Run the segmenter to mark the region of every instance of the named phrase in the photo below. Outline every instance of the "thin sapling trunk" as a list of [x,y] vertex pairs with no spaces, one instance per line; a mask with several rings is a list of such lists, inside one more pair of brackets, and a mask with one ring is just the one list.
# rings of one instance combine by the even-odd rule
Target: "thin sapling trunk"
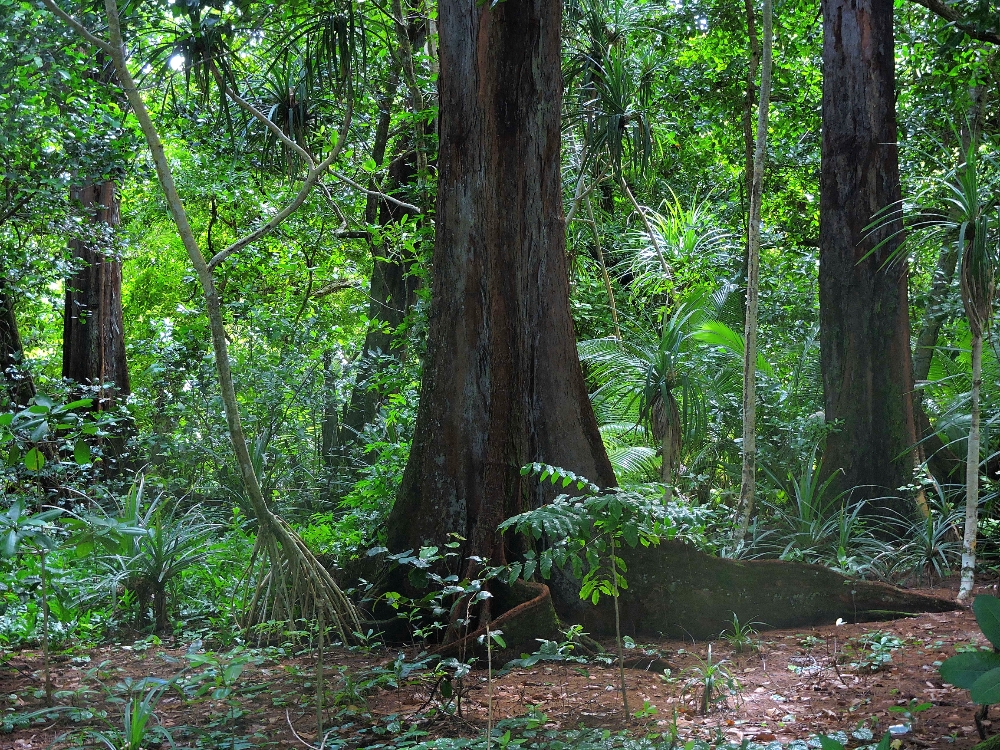
[[738,540],[745,539],[754,504],[756,467],[756,391],[757,327],[759,296],[760,237],[761,229],[761,210],[771,79],[773,39],[772,0],[764,0],[763,17],[763,57],[761,71],[761,82],[750,207],[750,217],[748,237],[748,255],[743,383],[743,434],[742,451],[743,457],[740,500],[741,513],[737,535]]
[[47,550],[42,546],[39,550],[41,567],[41,591],[43,622],[42,644],[43,648],[44,687],[47,706],[53,705],[53,692],[50,672],[49,653],[49,617],[48,594],[47,555]]
[[616,549],[615,536],[610,534],[612,590],[615,614],[615,630],[619,664],[620,678],[620,687],[622,696],[624,713],[626,721],[629,714],[626,686],[622,638],[621,636],[620,621],[618,575],[616,561]]
[[976,547],[978,524],[979,484],[979,464],[981,433],[980,426],[980,395],[982,376],[982,356],[983,334],[974,330],[972,340],[972,353],[971,418],[966,466],[966,486],[967,494],[962,556],[961,582],[958,597],[959,602],[966,602],[972,594],[976,562]]

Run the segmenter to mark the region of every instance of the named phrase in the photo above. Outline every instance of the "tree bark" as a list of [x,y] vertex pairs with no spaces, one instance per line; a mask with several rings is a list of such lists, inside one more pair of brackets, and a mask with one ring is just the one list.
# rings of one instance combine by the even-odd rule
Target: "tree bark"
[[[130,394],[129,376],[126,361],[121,291],[122,275],[121,261],[85,240],[74,240],[70,243],[73,257],[84,264],[66,283],[63,342],[63,376],[84,385],[102,386],[93,406],[99,410],[107,409],[116,399]],[[72,198],[80,203],[91,216],[93,223],[105,225],[111,231],[119,224],[119,198],[114,180],[86,184],[72,190]],[[104,390],[103,385],[114,383],[114,389]]]
[[[898,488],[911,480],[913,462],[909,452],[915,443],[906,266],[904,259],[884,266],[899,244],[899,238],[886,242],[877,253],[868,254],[879,240],[902,228],[893,223],[876,235],[864,231],[875,213],[900,200],[895,97],[892,0],[830,0],[824,3],[824,72],[820,252],[820,320],[821,360],[827,423],[839,422],[841,428],[828,437],[824,459],[824,472],[844,471],[835,483],[840,490],[854,490],[855,497],[882,498],[895,496]],[[911,503],[882,499],[876,504],[910,514]]]
[[30,374],[23,366],[23,348],[17,324],[12,297],[4,287],[4,281],[0,277],[0,377],[4,385],[4,398],[10,400],[14,405],[24,407],[35,394],[34,382]]
[[438,198],[427,356],[411,453],[388,525],[388,546],[396,550],[446,542],[452,531],[464,537],[460,560],[478,554],[499,565],[506,557],[496,525],[524,507],[526,495],[541,503],[543,491],[534,480],[522,481],[518,467],[532,461],[545,461],[584,475],[606,487],[616,482],[601,439],[579,362],[570,310],[560,169],[560,119],[562,84],[560,65],[561,3],[556,0],[508,0],[491,8],[469,0],[441,0],[439,11],[440,47],[440,135]]

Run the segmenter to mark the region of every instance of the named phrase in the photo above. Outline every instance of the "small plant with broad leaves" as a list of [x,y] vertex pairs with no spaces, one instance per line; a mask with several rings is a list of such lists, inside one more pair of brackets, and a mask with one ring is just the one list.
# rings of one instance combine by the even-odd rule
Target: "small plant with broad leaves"
[[[67,464],[86,466],[94,462],[88,440],[103,435],[110,418],[90,412],[93,400],[88,398],[62,403],[38,393],[27,408],[0,414],[0,449],[6,450],[6,463],[9,468],[21,467],[34,476],[42,473],[48,463],[53,471],[64,470]],[[73,457],[69,462],[61,460],[62,453]]]
[[540,552],[528,551],[524,563],[511,564],[508,575],[511,582],[520,576],[529,579],[537,572],[544,578],[549,578],[553,567],[570,566],[574,576],[581,581],[580,597],[596,605],[602,596],[613,597],[623,702],[626,715],[628,710],[625,688],[623,650],[620,630],[619,593],[628,586],[625,574],[628,568],[620,555],[623,546],[656,545],[663,536],[670,536],[665,522],[665,511],[661,498],[615,488],[603,490],[585,478],[560,468],[534,462],[521,468],[522,476],[537,474],[540,481],[576,490],[576,495],[560,494],[552,502],[504,521],[499,527],[502,532],[513,530],[539,543],[544,536],[548,543]]
[[993,646],[993,650],[976,650],[965,651],[944,661],[940,667],[940,674],[943,681],[959,688],[969,690],[972,701],[982,707],[976,714],[976,722],[981,736],[986,734],[981,724],[989,705],[1000,702],[1000,653],[996,653],[1000,646],[1000,599],[990,595],[977,595],[974,601],[973,609],[977,622],[985,636]]
[[[823,735],[817,737],[820,744],[821,750],[846,750],[845,744],[836,739]],[[878,745],[870,746],[875,748],[875,750],[889,750],[892,746],[892,739],[891,735],[887,733],[882,738]]]
[[47,705],[52,705],[52,686],[49,667],[49,610],[50,606],[49,591],[49,566],[48,553],[57,547],[56,535],[59,530],[54,521],[62,513],[62,509],[54,508],[32,514],[28,513],[22,499],[17,499],[7,511],[0,516],[0,558],[12,558],[26,551],[38,556],[40,567],[41,599],[43,618],[42,633],[44,685]]

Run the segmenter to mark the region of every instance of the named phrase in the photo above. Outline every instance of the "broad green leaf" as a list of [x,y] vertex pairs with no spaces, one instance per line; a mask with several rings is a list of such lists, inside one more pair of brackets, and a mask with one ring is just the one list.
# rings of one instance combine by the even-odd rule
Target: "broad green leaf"
[[970,690],[979,677],[992,670],[1000,667],[1000,654],[989,652],[977,651],[959,654],[946,660],[939,669],[943,681],[962,689]]
[[31,449],[24,457],[24,466],[30,471],[39,471],[44,467],[45,461],[44,455],[36,448]]
[[17,550],[18,536],[14,530],[10,530],[5,536],[3,546],[0,550],[0,553],[3,557],[8,558],[13,557]]
[[224,670],[224,680],[227,685],[232,685],[240,677],[245,667],[245,663],[232,663],[226,666]]
[[978,624],[989,641],[995,646],[1000,647],[1000,598],[985,594],[976,596],[973,605],[973,609]]
[[79,439],[75,442],[74,449],[74,458],[77,464],[83,466],[91,463],[92,461],[90,447],[83,439]]
[[970,693],[972,700],[979,705],[989,705],[995,703],[1000,702],[1000,666],[981,675],[972,686]]

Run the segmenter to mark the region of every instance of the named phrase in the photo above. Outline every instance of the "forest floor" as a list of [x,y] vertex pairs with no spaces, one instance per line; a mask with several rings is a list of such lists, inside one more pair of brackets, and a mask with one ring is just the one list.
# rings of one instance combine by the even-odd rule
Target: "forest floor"
[[[936,665],[959,649],[987,646],[970,610],[882,622],[763,632],[756,636],[757,648],[739,653],[724,639],[710,644],[718,692],[725,693],[732,676],[730,695],[711,702],[709,713],[701,714],[709,644],[705,642],[656,641],[637,645],[630,655],[648,654],[648,669],[626,669],[630,716],[622,711],[617,667],[593,663],[542,662],[530,668],[515,669],[491,682],[495,719],[534,713],[536,724],[548,729],[572,729],[582,726],[629,730],[638,736],[668,732],[674,724],[681,740],[752,741],[766,747],[800,747],[817,734],[845,733],[850,747],[866,744],[866,737],[879,737],[892,725],[911,725],[899,738],[901,748],[971,748],[978,740],[969,693],[942,684]],[[230,747],[227,738],[238,737],[235,748],[318,746],[315,702],[316,659],[313,652],[297,656],[252,649],[240,656],[210,656],[203,664],[190,666],[190,644],[146,639],[131,645],[123,643],[53,655],[51,672],[58,704],[107,713],[107,720],[90,719],[90,727],[121,726],[122,700],[130,681],[153,676],[169,680],[186,667],[190,686],[202,685],[205,696],[195,703],[168,691],[156,709],[158,723],[172,730],[178,747]],[[484,669],[467,675],[461,717],[440,709],[440,694],[430,695],[433,680],[414,678],[397,689],[371,686],[386,683],[399,649],[367,651],[329,650],[324,667],[330,705],[324,726],[355,747],[391,746],[392,733],[416,723],[408,737],[472,736],[486,727],[489,688]],[[15,717],[42,708],[43,664],[37,651],[0,654],[0,717],[13,731],[0,735],[0,750],[78,747],[82,730],[64,708],[60,714],[42,714],[27,726],[16,726]],[[226,693],[225,666],[241,662],[243,672]],[[949,581],[932,593],[953,597],[956,586]],[[931,706],[908,717],[902,709],[926,703]],[[995,594],[998,586],[991,581],[978,592]]]

